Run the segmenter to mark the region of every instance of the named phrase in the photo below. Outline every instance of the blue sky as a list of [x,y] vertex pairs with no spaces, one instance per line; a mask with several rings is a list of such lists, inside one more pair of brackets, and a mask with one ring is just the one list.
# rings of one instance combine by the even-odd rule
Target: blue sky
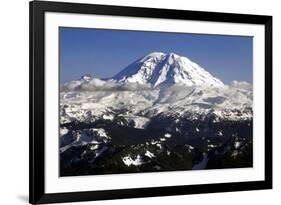
[[214,35],[185,34],[157,32],[128,31],[78,28],[69,28],[61,27],[60,32],[60,81],[64,82],[77,79],[86,74],[90,74],[95,77],[102,78],[110,77],[114,75],[134,61],[151,52],[156,51],[167,53],[173,52],[187,57],[201,66],[213,75],[226,83],[236,80],[252,82],[252,54],[252,37]]

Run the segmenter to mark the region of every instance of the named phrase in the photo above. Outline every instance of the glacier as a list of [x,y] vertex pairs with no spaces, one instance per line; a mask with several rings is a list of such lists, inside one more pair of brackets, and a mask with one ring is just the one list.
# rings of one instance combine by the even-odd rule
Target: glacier
[[197,64],[193,62],[189,59],[185,57],[180,56],[174,53],[165,54],[160,52],[153,52],[134,62],[111,78],[120,82],[128,82],[142,84],[148,84],[154,87],[165,85],[169,85],[178,84],[190,86],[199,85],[219,87],[224,85],[222,81],[214,77],[208,72]]

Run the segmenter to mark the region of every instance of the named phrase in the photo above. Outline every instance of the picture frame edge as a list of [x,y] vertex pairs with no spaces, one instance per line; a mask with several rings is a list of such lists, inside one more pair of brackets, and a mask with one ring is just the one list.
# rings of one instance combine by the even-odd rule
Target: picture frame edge
[[[58,2],[38,1],[30,1],[29,4],[29,94],[29,203],[33,204],[37,204],[84,201],[112,199],[134,198],[162,196],[169,196],[187,194],[199,194],[238,191],[247,191],[265,189],[272,189],[273,185],[272,166],[272,26],[273,16],[245,14],[221,13],[214,12],[194,11],[148,8],[100,5],[73,3]],[[44,88],[45,90],[44,80],[44,12],[58,10],[56,6],[67,6],[63,12],[75,4],[81,6],[91,5],[91,8],[98,6],[102,6],[102,8],[118,9],[136,9],[150,11],[158,11],[157,15],[164,11],[179,12],[193,14],[210,15],[214,17],[213,21],[222,15],[227,15],[226,22],[235,22],[232,18],[241,21],[246,17],[251,18],[246,22],[256,22],[265,26],[265,86],[265,95],[266,123],[265,136],[270,136],[265,139],[265,181],[259,181],[212,184],[159,187],[114,190],[98,191],[71,192],[48,194],[45,193],[45,185],[44,156],[45,152],[44,141]],[[196,190],[196,186],[205,186],[203,192],[186,189],[188,187],[192,188]],[[154,190],[154,193],[148,195],[147,190]],[[115,196],[105,198],[109,193]],[[165,190],[162,195],[158,192],[161,190]],[[178,192],[173,192],[170,190],[177,190]],[[122,192],[127,194],[121,196]],[[225,186],[229,187],[226,190]]]

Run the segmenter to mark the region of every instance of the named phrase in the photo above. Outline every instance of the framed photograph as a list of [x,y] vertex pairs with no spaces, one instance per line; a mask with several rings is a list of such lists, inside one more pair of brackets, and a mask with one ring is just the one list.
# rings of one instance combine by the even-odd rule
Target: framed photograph
[[272,189],[272,16],[161,9],[34,1],[30,5],[30,204],[100,200],[220,192],[265,189]]

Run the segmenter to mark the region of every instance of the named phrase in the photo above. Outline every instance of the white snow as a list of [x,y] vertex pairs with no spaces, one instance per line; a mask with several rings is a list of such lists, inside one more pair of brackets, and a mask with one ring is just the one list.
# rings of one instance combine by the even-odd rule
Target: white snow
[[162,149],[162,145],[159,143],[157,143],[156,146],[160,149]]
[[98,149],[99,145],[97,144],[93,144],[95,145],[90,146],[90,150],[94,150]]
[[[197,85],[211,86],[220,87],[224,85],[220,80],[214,77],[209,73],[197,64],[192,61],[186,57],[180,56],[174,53],[165,54],[160,52],[154,52],[149,54],[138,61],[133,63],[114,76],[113,79],[122,82],[127,82],[153,85],[153,87],[160,85],[169,84],[167,85],[176,84],[181,84],[190,86]],[[158,66],[161,65],[161,67]]]
[[164,136],[167,138],[171,138],[172,135],[170,133],[166,133]]
[[186,143],[185,147],[186,147],[190,150],[194,150],[194,147],[190,145],[187,145]]
[[97,140],[95,135],[86,133],[84,132],[80,133],[78,133],[77,136],[76,141],[74,143],[76,146],[90,144],[95,144],[100,143]]
[[144,155],[150,158],[156,157],[155,156],[155,155],[149,151],[147,149],[146,152]]
[[136,155],[138,156],[134,159],[133,160],[131,156],[129,156],[123,157],[122,160],[123,161],[125,165],[129,166],[134,165],[134,166],[138,166],[142,164],[143,164],[143,162],[140,155]]
[[[202,116],[215,115],[214,122],[218,122],[220,119],[243,120],[247,120],[253,117],[252,109],[253,99],[252,85],[246,82],[241,82],[235,81],[229,86],[225,85],[219,80],[198,65],[187,58],[173,53],[167,54],[159,52],[153,52],[134,63],[126,68],[109,80],[102,80],[86,76],[76,81],[72,81],[61,86],[60,101],[60,119],[61,123],[65,123],[70,122],[74,119],[81,122],[93,122],[100,118],[108,120],[113,120],[116,115],[114,110],[124,110],[122,114],[118,115],[129,121],[133,121],[136,128],[145,129],[150,122],[150,118],[155,116],[161,113],[168,116],[177,114],[179,116],[195,120]],[[60,130],[62,134],[68,132],[65,130]],[[197,127],[196,132],[201,131]],[[175,119],[176,123],[180,119]]]
[[213,148],[218,147],[216,145],[212,144],[208,144],[208,147]]
[[[77,131],[75,134],[76,139],[71,143],[65,146],[60,148],[60,151],[63,152],[70,148],[72,146],[78,146],[91,145],[90,150],[94,150],[98,149],[98,145],[102,142],[107,142],[112,139],[107,135],[107,134],[103,128],[92,128],[86,131]],[[98,141],[97,137],[101,138]]]
[[237,149],[241,146],[241,142],[237,141],[234,143],[235,150],[236,149]]
[[102,128],[94,128],[90,129],[94,132],[95,132],[101,137],[108,139],[110,139],[110,138],[107,134],[105,130]]
[[150,120],[149,118],[140,116],[128,115],[119,115],[130,121],[133,121],[135,125],[134,127],[140,129],[145,129],[148,124],[149,124]]
[[151,143],[153,145],[157,144],[158,142],[154,140],[152,140]]
[[223,135],[222,131],[219,131],[218,134],[219,136],[223,136]]
[[69,130],[66,128],[60,128],[60,136],[67,134]]
[[113,120],[114,118],[114,116],[112,115],[106,115],[105,113],[102,117],[104,118],[102,119],[109,120]]

